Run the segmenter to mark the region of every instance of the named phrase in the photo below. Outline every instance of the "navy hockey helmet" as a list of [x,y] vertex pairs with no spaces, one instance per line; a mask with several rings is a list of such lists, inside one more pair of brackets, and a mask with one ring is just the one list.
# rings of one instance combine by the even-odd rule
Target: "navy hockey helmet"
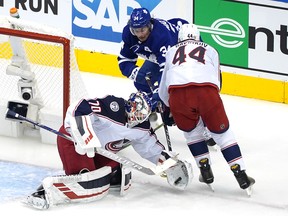
[[151,21],[151,16],[149,10],[145,8],[135,8],[132,12],[130,16],[130,20],[129,22],[130,28],[141,28],[147,26],[149,26]]
[[128,100],[125,105],[125,110],[127,114],[128,120],[128,127],[131,128],[145,121],[149,118],[149,116],[151,113],[151,102],[149,98],[146,93],[139,91],[140,92],[132,93],[130,96]]

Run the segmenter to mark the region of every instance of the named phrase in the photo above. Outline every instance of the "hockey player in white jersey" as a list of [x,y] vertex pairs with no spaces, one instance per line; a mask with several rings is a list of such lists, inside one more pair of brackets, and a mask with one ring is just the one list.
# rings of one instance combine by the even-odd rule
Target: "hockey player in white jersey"
[[[178,43],[169,50],[166,55],[166,64],[163,73],[159,89],[159,95],[164,104],[167,106],[165,116],[169,121],[174,120],[178,128],[183,131],[189,148],[201,172],[199,180],[209,185],[214,181],[209,151],[203,137],[204,125],[210,130],[213,138],[219,146],[224,157],[234,174],[241,188],[246,190],[249,196],[251,193],[251,187],[256,181],[246,174],[246,169],[239,146],[229,126],[229,121],[227,116],[219,93],[221,85],[221,72],[218,52],[211,46],[199,40],[200,34],[196,25],[190,24],[184,24],[179,31]],[[168,117],[170,111],[172,116]]]
[[[134,81],[135,87],[139,90],[146,92],[152,100],[152,106],[153,112],[150,118],[153,123],[157,116],[155,112],[159,100],[158,89],[165,63],[165,55],[169,48],[177,43],[178,39],[178,32],[181,25],[189,22],[180,18],[175,18],[167,20],[152,17],[148,9],[144,8],[134,8],[131,14],[127,25],[123,28],[122,37],[122,45],[118,59],[119,68],[123,75]],[[206,130],[205,132],[207,145],[214,145],[215,143]],[[139,56],[145,60],[141,67],[136,64]],[[146,77],[149,74],[153,89],[151,93],[151,87],[147,84]]]
[[128,100],[111,95],[101,98],[87,99],[83,99],[69,107],[66,113],[64,124],[59,131],[61,134],[71,135],[74,141],[66,139],[61,136],[57,136],[57,144],[59,153],[63,166],[66,175],[49,177],[45,178],[38,190],[27,198],[27,203],[31,206],[40,209],[46,209],[50,206],[66,203],[83,202],[88,202],[101,199],[107,195],[111,187],[115,188],[119,188],[120,195],[126,195],[131,187],[131,172],[130,168],[96,153],[93,147],[100,147],[112,152],[117,153],[125,142],[130,142],[135,151],[143,158],[146,159],[156,165],[163,165],[167,161],[172,159],[174,164],[163,171],[170,186],[180,190],[184,190],[192,178],[192,166],[188,162],[177,159],[175,155],[171,152],[166,151],[164,147],[158,140],[148,120],[151,110],[151,103],[147,95],[142,92],[132,93]]

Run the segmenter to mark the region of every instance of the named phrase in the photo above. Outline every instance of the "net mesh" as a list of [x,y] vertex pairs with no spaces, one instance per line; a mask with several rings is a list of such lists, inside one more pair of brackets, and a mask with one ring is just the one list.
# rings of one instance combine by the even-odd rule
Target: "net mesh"
[[[62,114],[64,101],[68,99],[63,97],[65,89],[69,92],[69,99],[70,103],[88,95],[78,67],[74,51],[74,40],[73,36],[59,30],[46,26],[40,25],[37,23],[29,22],[9,17],[0,17],[0,77],[1,82],[0,89],[0,97],[2,101],[17,100],[23,101],[18,89],[18,82],[21,77],[13,75],[7,75],[6,70],[7,66],[11,64],[17,55],[26,61],[29,69],[35,76],[36,94],[37,102],[43,107],[59,110]],[[44,35],[58,36],[70,40],[70,56],[67,58],[71,60],[69,62],[63,57],[64,45],[58,42],[48,42],[41,36]],[[17,30],[17,32],[24,32],[40,33],[38,38],[29,39],[29,38],[8,35],[1,33],[1,29],[10,29]],[[64,83],[64,77],[65,75],[63,67],[68,64],[70,78],[67,83]],[[28,101],[24,101],[30,103],[34,100]],[[12,44],[16,42],[16,46]]]

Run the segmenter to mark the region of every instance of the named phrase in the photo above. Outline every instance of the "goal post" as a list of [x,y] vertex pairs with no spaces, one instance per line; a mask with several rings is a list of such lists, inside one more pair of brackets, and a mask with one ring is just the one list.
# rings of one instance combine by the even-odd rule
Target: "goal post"
[[[49,121],[44,123],[48,125],[51,119],[56,119],[50,126],[59,127],[63,122],[66,111],[69,105],[83,97],[87,97],[87,92],[80,73],[74,51],[74,39],[73,35],[55,28],[38,23],[15,18],[2,16],[0,20],[0,115],[3,116],[2,112],[7,108],[7,102],[12,101],[27,104],[31,109],[28,113],[32,119],[39,121]],[[13,129],[14,132],[6,131],[5,126],[0,129],[0,135],[4,135],[22,136],[26,129],[21,124],[16,124],[17,129]],[[8,125],[7,120],[4,124]],[[2,126],[1,119],[0,117],[0,123]]]
[[65,116],[66,111],[70,103],[69,91],[70,87],[69,88],[70,72],[70,40],[66,38],[58,36],[49,35],[38,33],[32,32],[28,32],[11,29],[5,28],[1,28],[0,26],[0,34],[6,35],[8,36],[12,36],[30,39],[46,41],[47,42],[51,42],[58,43],[63,45],[63,116]]

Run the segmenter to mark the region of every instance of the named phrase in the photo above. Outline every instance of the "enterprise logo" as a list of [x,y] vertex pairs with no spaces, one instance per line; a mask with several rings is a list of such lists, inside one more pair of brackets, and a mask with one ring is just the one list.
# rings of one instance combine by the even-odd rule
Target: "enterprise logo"
[[[245,38],[245,32],[243,28],[237,21],[227,18],[222,18],[217,20],[212,23],[211,27],[204,26],[198,25],[199,31],[207,33],[210,33],[215,42],[224,47],[229,48],[236,48],[242,45],[243,41],[240,40],[244,38]],[[226,40],[221,37],[222,36],[230,36],[236,38],[235,40]],[[220,27],[225,26],[223,25],[228,26],[226,25],[233,27],[234,30],[228,30]]]
[[[199,31],[211,34],[211,36],[216,43],[223,47],[230,48],[236,48],[240,47],[243,43],[246,35],[244,30],[242,26],[236,21],[232,19],[226,18],[218,19],[212,23],[211,27],[198,25]],[[248,31],[248,47],[251,49],[256,49],[257,34],[264,36],[264,39],[258,41],[259,45],[257,46],[266,47],[267,52],[274,52],[276,43],[280,45],[279,49],[283,54],[288,55],[288,29],[287,25],[280,24],[279,29],[274,30],[275,34],[271,29],[260,26],[256,27],[252,26],[249,26]],[[232,37],[229,41],[227,37],[223,38],[223,36],[228,36]],[[226,29],[223,28],[224,24],[226,27]],[[228,30],[229,28],[234,30]],[[227,25],[229,27],[227,30]]]

